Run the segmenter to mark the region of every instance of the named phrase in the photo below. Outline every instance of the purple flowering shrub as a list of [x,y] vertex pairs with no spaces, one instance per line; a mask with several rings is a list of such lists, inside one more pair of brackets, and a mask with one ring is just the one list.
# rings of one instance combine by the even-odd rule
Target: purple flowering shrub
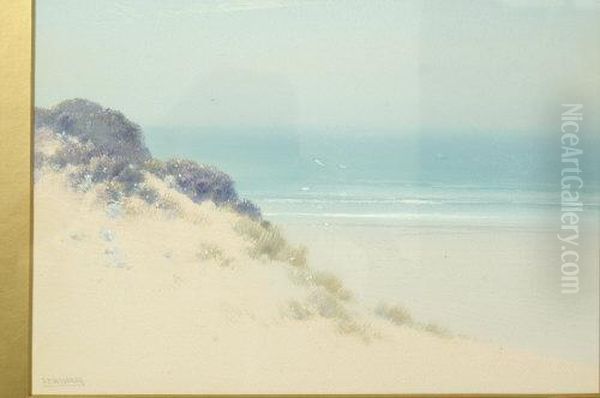
[[49,109],[36,108],[36,131],[53,131],[60,142],[58,149],[50,156],[36,151],[36,168],[46,164],[59,170],[71,165],[70,177],[74,187],[85,188],[91,184],[105,182],[115,191],[111,197],[115,200],[124,195],[138,195],[149,203],[155,203],[158,198],[157,193],[144,184],[144,172],[149,172],[166,181],[171,181],[175,188],[186,195],[196,203],[211,199],[217,206],[228,206],[240,213],[255,219],[261,219],[260,209],[248,200],[240,199],[230,176],[214,167],[203,165],[190,160],[174,159],[163,161],[153,158],[145,144],[141,128],[127,119],[122,113],[83,99],[75,99],[65,101]]

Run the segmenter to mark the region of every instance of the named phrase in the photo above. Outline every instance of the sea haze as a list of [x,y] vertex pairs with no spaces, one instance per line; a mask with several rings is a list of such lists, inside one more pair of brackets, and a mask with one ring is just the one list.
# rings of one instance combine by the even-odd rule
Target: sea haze
[[[423,222],[430,224],[466,222],[528,225],[535,226],[557,215],[560,198],[560,134],[465,134],[431,133],[396,134],[350,133],[339,134],[285,130],[280,131],[153,127],[147,129],[147,143],[154,155],[160,158],[178,156],[195,160],[218,167],[231,175],[242,195],[258,203],[269,218],[285,218],[287,222],[307,221],[325,218],[348,222],[406,223]],[[599,203],[600,161],[592,156],[600,147],[600,139],[582,137],[584,153],[580,160],[584,182],[584,204],[595,212]]]

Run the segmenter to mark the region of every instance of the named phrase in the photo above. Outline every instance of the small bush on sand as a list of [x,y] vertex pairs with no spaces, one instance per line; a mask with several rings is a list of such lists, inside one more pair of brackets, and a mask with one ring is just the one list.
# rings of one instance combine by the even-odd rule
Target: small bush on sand
[[231,265],[233,259],[226,257],[221,249],[217,245],[205,243],[200,246],[200,250],[197,252],[196,256],[202,261],[212,261],[216,262],[219,266],[224,267]]
[[286,315],[296,320],[305,320],[310,318],[314,315],[310,309],[305,305],[295,300],[291,300],[288,304],[288,307],[286,311]]
[[370,324],[366,322],[360,322],[354,319],[342,319],[337,322],[337,328],[338,332],[342,334],[357,335],[366,343],[370,342],[373,339],[379,337],[379,334],[375,332]]
[[36,128],[47,127],[60,134],[76,138],[81,142],[86,144],[90,143],[94,145],[98,154],[105,154],[111,156],[121,156],[127,158],[129,162],[138,164],[151,157],[150,153],[144,143],[142,131],[139,126],[131,122],[120,112],[103,107],[93,102],[82,99],[73,99],[64,101],[49,109],[36,108]]
[[264,255],[272,259],[280,259],[280,253],[285,247],[287,245],[281,234],[277,228],[271,225],[265,225],[249,220],[240,220],[235,227],[238,233],[250,240],[253,244],[251,253],[255,258]]
[[118,173],[113,177],[114,180],[123,184],[124,188],[124,192],[128,195],[138,191],[139,185],[144,182],[145,179],[143,174],[137,167],[130,164],[126,165],[120,163]]
[[404,307],[397,305],[379,304],[374,312],[379,316],[397,325],[413,325],[413,320],[411,314]]
[[334,296],[324,289],[317,289],[309,297],[308,301],[311,306],[315,308],[317,313],[324,318],[343,320],[341,319],[349,319],[350,317],[343,304]]
[[109,182],[118,183],[113,186],[123,189],[122,193],[126,195],[130,195],[138,191],[140,186],[144,181],[144,176],[137,166],[130,164],[126,159],[112,158],[105,156],[98,156],[90,159],[86,164],[82,164],[75,168],[70,175],[72,183],[78,187],[83,183],[96,183]]
[[195,161],[179,159],[172,159],[165,162],[158,170],[159,176],[163,178],[168,176],[172,176],[179,190],[186,194],[195,202],[201,202],[207,200],[212,200],[215,204],[220,205],[234,203],[238,200],[237,194],[234,188],[232,179],[226,174],[215,168],[199,164]]
[[145,170],[157,176],[164,176],[165,167],[164,162],[158,159],[152,158],[144,162],[143,166],[144,170]]
[[308,253],[308,249],[304,246],[299,246],[297,247],[288,247],[287,254],[287,259],[288,263],[295,267],[300,268],[307,268],[308,259],[307,261]]
[[204,165],[191,160],[177,159],[171,159],[164,162],[154,159],[144,162],[144,169],[167,181],[169,181],[180,191],[197,203],[207,200],[211,200],[218,206],[228,206],[238,213],[246,215],[254,219],[260,219],[261,215],[258,207],[248,200],[240,200],[234,187],[234,183],[230,176],[213,167]]
[[249,240],[252,244],[250,251],[250,255],[255,258],[265,257],[271,260],[285,262],[295,267],[304,268],[307,263],[307,251],[305,247],[294,247],[289,245],[277,227],[269,223],[259,222],[249,219],[242,219],[235,226],[236,231]]
[[141,198],[147,203],[153,205],[158,204],[156,203],[160,200],[160,196],[159,192],[154,188],[143,184],[139,187],[138,196]]
[[337,298],[344,301],[350,300],[352,297],[352,293],[343,286],[343,284],[339,278],[332,274],[323,272],[319,272],[312,274],[312,280],[315,285],[323,287],[325,290]]
[[183,215],[184,211],[181,206],[179,201],[171,195],[167,194],[161,196],[155,204],[156,207],[167,212],[171,216],[176,216],[178,217]]
[[99,195],[101,199],[108,203],[119,203],[123,198],[123,188],[120,182],[112,181],[108,181],[104,186]]
[[433,323],[423,323],[415,322],[409,312],[404,307],[397,305],[379,304],[375,310],[375,313],[379,316],[399,326],[406,326],[429,333],[433,334],[439,337],[452,337],[451,333],[445,329]]
[[435,335],[441,337],[452,337],[452,335],[449,331],[442,327],[438,325],[431,323],[426,323],[428,324],[419,325],[419,329],[424,330],[424,331]]
[[63,137],[61,144],[62,144],[49,159],[53,164],[61,168],[70,165],[78,166],[81,165],[85,165],[89,163],[94,150],[94,144],[89,142],[82,142],[76,138],[69,137],[65,138]]
[[255,241],[255,250],[261,255],[265,255],[271,259],[285,261],[286,259],[285,253],[287,247],[287,243],[281,234],[278,228],[274,227],[264,229],[260,229],[261,232]]
[[251,218],[255,220],[260,220],[262,216],[261,212],[259,207],[252,202],[246,199],[242,199],[237,201],[233,206],[234,210],[239,213],[247,215]]

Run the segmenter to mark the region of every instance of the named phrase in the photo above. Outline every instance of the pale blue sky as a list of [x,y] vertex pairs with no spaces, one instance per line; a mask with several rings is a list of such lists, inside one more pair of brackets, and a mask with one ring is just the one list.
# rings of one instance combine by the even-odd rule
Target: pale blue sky
[[[46,107],[66,98],[84,97],[121,111],[143,126],[160,125],[216,126],[234,128],[288,127],[334,131],[411,131],[424,129],[492,132],[555,129],[561,102],[584,101],[587,109],[598,109],[600,90],[600,2],[594,1],[283,1],[99,0],[37,0],[36,83],[36,104]],[[589,111],[589,124],[599,125]]]

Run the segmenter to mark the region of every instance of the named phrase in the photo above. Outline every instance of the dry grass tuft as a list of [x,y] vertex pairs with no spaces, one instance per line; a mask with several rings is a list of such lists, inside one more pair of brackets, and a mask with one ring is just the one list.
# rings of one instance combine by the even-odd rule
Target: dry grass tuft
[[338,321],[337,325],[337,329],[340,334],[355,335],[359,336],[363,341],[367,343],[381,336],[376,332],[375,332],[370,324],[366,322],[360,322],[356,320],[352,319],[343,319]]
[[438,336],[447,338],[453,336],[450,332],[444,328],[432,323],[425,323],[415,322],[408,310],[401,306],[397,305],[379,304],[375,310],[375,313],[379,316],[399,326],[405,326]]
[[397,305],[379,304],[375,310],[375,313],[379,316],[397,325],[411,325],[414,323],[411,315],[408,310],[401,306]]
[[311,280],[314,284],[323,288],[329,293],[335,297],[343,301],[348,301],[353,297],[352,292],[345,288],[343,284],[340,279],[336,276],[330,273],[322,272],[317,272],[312,274],[311,275]]
[[420,324],[418,328],[428,333],[434,334],[435,335],[439,337],[449,338],[453,335],[446,329],[436,324],[430,323],[426,323],[428,324]]
[[241,218],[237,223],[235,228],[238,233],[248,239],[252,244],[250,251],[250,255],[254,258],[258,258],[265,257],[270,260],[278,261],[287,263],[295,267],[302,268],[306,267],[307,263],[307,251],[305,247],[294,247],[289,245],[278,228],[268,223],[261,223],[248,218]]
[[296,320],[305,320],[311,318],[314,314],[310,308],[296,300],[291,300],[288,304],[285,313],[285,315],[290,317]]
[[213,244],[205,243],[201,244],[199,252],[195,255],[202,261],[213,261],[217,263],[221,267],[225,267],[230,266],[233,261],[233,259],[225,256],[221,248]]

